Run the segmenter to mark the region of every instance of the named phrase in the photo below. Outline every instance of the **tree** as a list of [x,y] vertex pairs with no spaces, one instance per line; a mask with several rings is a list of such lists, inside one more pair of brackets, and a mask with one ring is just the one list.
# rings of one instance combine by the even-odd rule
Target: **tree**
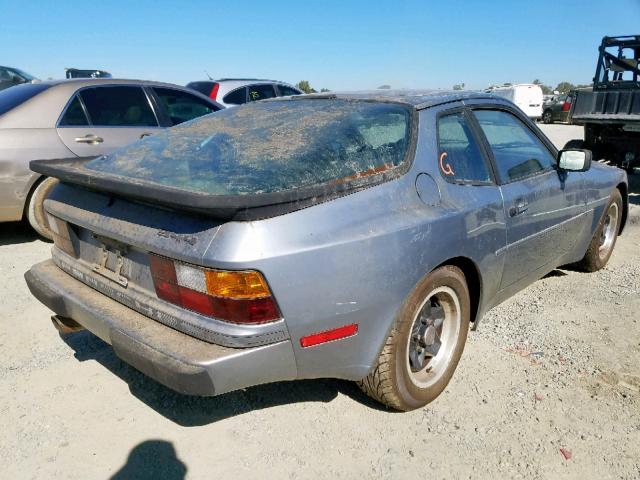
[[564,82],[560,82],[556,88],[557,91],[562,94],[566,94],[567,93],[571,90],[576,88],[574,85],[569,82],[563,81]]
[[382,86],[377,87],[377,89],[391,89],[391,86],[386,84],[384,85],[380,85]]
[[536,85],[540,86],[541,90],[544,95],[548,95],[553,94],[553,90],[552,88],[548,86],[543,84],[539,79],[535,79],[532,83]]
[[317,93],[317,91],[313,88],[311,86],[308,80],[300,80],[296,85],[297,88],[308,94],[311,93]]
[[465,86],[465,84],[463,83],[459,84],[457,84],[453,85],[453,90],[457,90],[456,91],[460,90],[464,90]]
[[319,91],[322,92],[330,92],[330,90],[326,88],[323,88]]

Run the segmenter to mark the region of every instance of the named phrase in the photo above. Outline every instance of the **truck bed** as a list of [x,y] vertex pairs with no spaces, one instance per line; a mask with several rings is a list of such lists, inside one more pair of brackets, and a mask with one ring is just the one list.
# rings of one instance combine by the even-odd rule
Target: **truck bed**
[[640,90],[627,90],[594,91],[596,92],[579,91],[575,100],[572,116],[572,123],[582,125],[586,123],[619,123],[640,122]]

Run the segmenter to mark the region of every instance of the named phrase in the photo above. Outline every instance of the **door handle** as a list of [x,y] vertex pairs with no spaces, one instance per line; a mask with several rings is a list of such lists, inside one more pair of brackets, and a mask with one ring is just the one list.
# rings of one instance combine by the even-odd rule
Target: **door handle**
[[151,134],[153,133],[144,132],[146,133],[142,133],[139,138],[142,139],[145,137],[153,135]]
[[520,199],[516,201],[515,205],[510,208],[509,211],[509,215],[512,217],[523,214],[524,213],[528,210],[528,202],[524,199]]
[[83,137],[78,137],[74,139],[76,143],[80,143],[93,144],[103,143],[103,138],[96,136],[92,134],[89,134]]

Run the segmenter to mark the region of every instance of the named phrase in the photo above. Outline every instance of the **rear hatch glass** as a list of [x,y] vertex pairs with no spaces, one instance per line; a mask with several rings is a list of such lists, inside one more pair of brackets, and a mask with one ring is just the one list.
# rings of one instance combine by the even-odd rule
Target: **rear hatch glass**
[[354,189],[364,188],[401,175],[408,167],[407,157],[414,137],[413,110],[405,104],[337,99],[306,99],[298,98],[258,102],[218,112],[158,133],[108,155],[73,165],[32,162],[31,168],[41,173],[92,188],[188,209],[203,210],[228,218],[234,211],[293,202],[301,209],[306,198],[312,204]]
[[171,129],[123,149],[112,155],[97,158],[86,165],[87,169],[201,193],[223,195],[271,193],[311,186],[394,168],[402,162],[409,142],[410,112],[399,104],[316,100],[300,100],[263,103],[223,111],[182,127]]

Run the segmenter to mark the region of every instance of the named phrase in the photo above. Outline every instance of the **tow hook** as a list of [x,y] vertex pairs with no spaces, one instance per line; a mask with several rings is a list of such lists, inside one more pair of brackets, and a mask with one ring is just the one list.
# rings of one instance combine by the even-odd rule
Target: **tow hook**
[[54,326],[58,331],[62,335],[66,335],[84,330],[85,328],[80,324],[74,320],[70,318],[57,315],[52,315],[51,319]]

